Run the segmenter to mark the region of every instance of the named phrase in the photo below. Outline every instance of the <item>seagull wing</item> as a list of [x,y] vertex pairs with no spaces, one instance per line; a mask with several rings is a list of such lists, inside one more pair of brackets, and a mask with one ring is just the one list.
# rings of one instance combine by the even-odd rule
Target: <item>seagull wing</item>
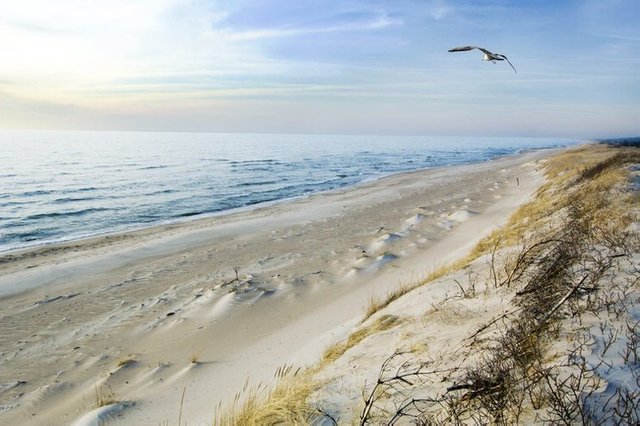
[[448,52],[454,52],[469,51],[475,49],[482,49],[474,46],[464,46],[462,47],[458,47],[448,50]]
[[490,57],[495,55],[495,54],[486,49],[479,47],[476,48],[478,49]]
[[481,51],[490,57],[496,55],[486,49],[481,47],[471,46],[464,46],[462,47],[457,47],[449,50],[449,52],[453,52],[468,51],[475,49],[477,49]]
[[507,61],[517,75],[517,70],[515,68],[505,55],[500,54],[496,54],[494,55],[502,58]]

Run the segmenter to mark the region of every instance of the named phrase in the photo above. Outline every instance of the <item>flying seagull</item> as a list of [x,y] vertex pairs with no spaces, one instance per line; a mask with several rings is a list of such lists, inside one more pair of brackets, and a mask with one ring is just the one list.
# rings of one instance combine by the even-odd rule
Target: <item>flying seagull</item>
[[454,52],[469,51],[475,49],[481,50],[484,54],[483,61],[491,61],[494,63],[497,61],[501,61],[506,60],[516,73],[517,75],[517,72],[515,68],[508,59],[505,55],[490,52],[490,51],[481,47],[469,46],[462,47],[458,47],[450,49],[449,52]]

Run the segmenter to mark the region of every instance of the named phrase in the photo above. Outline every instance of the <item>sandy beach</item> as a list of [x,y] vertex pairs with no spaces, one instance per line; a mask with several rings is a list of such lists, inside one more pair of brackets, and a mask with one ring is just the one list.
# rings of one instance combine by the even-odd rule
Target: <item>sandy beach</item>
[[[346,337],[361,320],[364,307],[372,297],[381,297],[402,283],[417,281],[435,269],[466,254],[480,239],[505,222],[516,208],[531,198],[543,181],[540,166],[555,150],[531,152],[484,163],[398,174],[368,183],[243,212],[0,255],[0,424],[98,424],[103,421],[141,425],[176,424],[179,418],[190,425],[211,423],[216,406],[228,403],[247,386],[270,385],[278,366],[302,367],[316,361],[327,346]],[[119,402],[106,409],[97,407],[106,402]]]

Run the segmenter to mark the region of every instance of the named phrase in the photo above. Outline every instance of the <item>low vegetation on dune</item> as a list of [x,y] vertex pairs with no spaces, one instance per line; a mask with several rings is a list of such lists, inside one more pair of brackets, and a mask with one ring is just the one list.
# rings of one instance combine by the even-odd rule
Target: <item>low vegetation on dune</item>
[[292,366],[283,366],[278,369],[274,375],[277,384],[271,389],[262,385],[250,389],[248,382],[242,391],[235,398],[232,404],[227,407],[219,406],[213,422],[214,426],[257,425],[295,424],[308,424],[318,417],[318,411],[309,406],[306,401],[310,394],[317,388],[317,384],[312,379],[313,374],[317,371],[317,367],[302,371],[298,370],[292,371]]
[[118,403],[119,401],[115,394],[110,387],[104,384],[100,384],[95,387],[95,404],[96,408],[102,407]]
[[[528,423],[575,424],[638,424],[640,417],[640,244],[637,170],[640,166],[640,147],[592,144],[563,152],[544,163],[546,180],[532,201],[522,206],[506,224],[479,243],[467,258],[433,273],[429,280],[402,287],[383,300],[372,301],[365,313],[365,321],[347,340],[328,348],[318,366],[293,374],[286,369],[277,373],[278,384],[272,389],[261,388],[239,395],[233,407],[219,411],[215,424],[405,424],[505,424]],[[429,352],[427,344],[411,343],[410,348],[382,348],[388,355],[375,369],[376,380],[360,384],[362,398],[356,406],[322,403],[327,371],[339,367],[340,359],[365,340],[397,328],[412,327],[411,334],[420,334],[416,324],[429,325],[396,315],[405,300],[418,297],[409,293],[474,263],[482,263],[484,274],[457,282],[458,300],[471,304],[475,298],[497,295],[506,308],[482,323],[470,321],[465,335],[454,352]],[[361,363],[351,368],[371,368],[371,364]]]

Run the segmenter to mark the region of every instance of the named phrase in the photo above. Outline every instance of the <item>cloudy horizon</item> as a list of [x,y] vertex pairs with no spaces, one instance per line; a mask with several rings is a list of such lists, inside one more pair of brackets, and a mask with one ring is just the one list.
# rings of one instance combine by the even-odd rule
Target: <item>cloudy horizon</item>
[[[603,137],[630,135],[640,133],[640,30],[635,19],[640,15],[640,3],[633,0],[509,1],[400,0],[367,2],[358,0],[297,2],[284,0],[222,2],[199,0],[78,1],[20,0],[0,4],[0,128],[248,132]],[[518,70],[517,76],[506,63],[482,63],[480,51],[448,53],[447,49],[471,43],[507,55]]]

